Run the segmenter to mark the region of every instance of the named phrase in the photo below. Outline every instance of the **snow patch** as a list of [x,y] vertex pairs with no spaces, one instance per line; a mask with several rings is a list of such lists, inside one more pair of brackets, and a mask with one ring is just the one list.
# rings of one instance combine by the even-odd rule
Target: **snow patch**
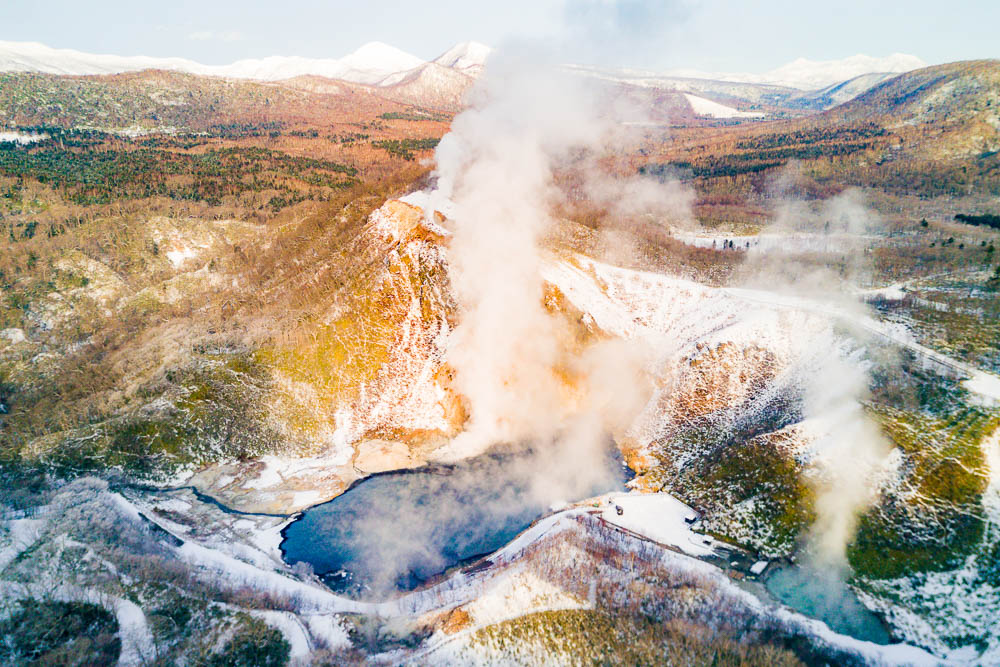
[[26,337],[23,330],[19,328],[9,328],[0,331],[0,338],[6,339],[9,344],[16,344],[25,341]]
[[26,145],[42,141],[48,138],[49,135],[42,133],[0,132],[0,143],[15,143],[21,145]]
[[993,374],[982,371],[977,371],[971,374],[971,377],[963,382],[963,386],[969,391],[987,399],[995,405],[1000,405],[1000,377]]
[[297,507],[306,507],[311,506],[321,501],[326,497],[322,492],[314,490],[310,490],[293,493],[293,505]]
[[21,518],[11,521],[6,525],[7,533],[6,540],[8,544],[0,549],[0,572],[19,555],[38,540],[46,523],[44,519]]
[[290,658],[295,659],[305,659],[311,654],[312,649],[306,629],[297,616],[289,612],[279,611],[251,611],[252,614],[274,628],[280,631],[290,645]]
[[194,258],[197,254],[192,248],[184,247],[183,248],[166,252],[166,256],[174,268],[178,268],[188,259]]
[[585,607],[582,602],[549,582],[539,578],[531,572],[522,572],[519,568],[506,572],[491,582],[489,588],[463,608],[471,615],[474,628],[484,627],[529,614],[542,611],[577,609]]
[[684,95],[695,114],[715,118],[763,118],[765,114],[757,112],[745,112],[713,101],[705,98],[690,94],[684,92]]
[[350,648],[351,642],[348,629],[342,617],[332,614],[323,614],[321,615],[310,615],[302,617],[311,635],[329,651],[335,651]]

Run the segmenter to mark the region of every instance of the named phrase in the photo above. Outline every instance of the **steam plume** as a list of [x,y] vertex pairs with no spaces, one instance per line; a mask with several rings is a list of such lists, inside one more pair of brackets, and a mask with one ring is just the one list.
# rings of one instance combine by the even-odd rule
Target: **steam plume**
[[[813,357],[805,362],[811,380],[806,384],[803,405],[804,417],[819,426],[819,437],[812,443],[821,480],[816,483],[816,521],[809,534],[811,555],[826,565],[845,566],[845,548],[853,536],[857,515],[873,502],[872,480],[884,463],[890,448],[881,432],[864,411],[862,402],[868,393],[868,363],[862,350],[829,333],[829,338],[815,341]],[[870,316],[854,292],[858,285],[870,280],[871,264],[865,249],[868,237],[879,232],[883,224],[878,214],[868,208],[862,192],[852,189],[815,203],[794,197],[798,176],[794,163],[783,173],[776,185],[778,201],[773,220],[766,232],[781,242],[751,248],[743,268],[746,282],[802,297],[826,312],[840,313],[841,324],[849,325]],[[862,344],[869,335],[853,327]]]

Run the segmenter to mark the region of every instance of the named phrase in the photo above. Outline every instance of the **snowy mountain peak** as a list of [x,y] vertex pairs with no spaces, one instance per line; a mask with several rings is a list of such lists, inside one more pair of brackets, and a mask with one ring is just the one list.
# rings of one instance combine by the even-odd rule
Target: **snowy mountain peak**
[[425,61],[413,55],[382,42],[368,42],[350,54],[340,59],[340,63],[352,69],[375,71],[384,71],[388,73],[409,70],[424,64]]
[[472,70],[482,68],[493,50],[491,47],[475,41],[466,41],[456,45],[434,60],[436,64],[459,70]]

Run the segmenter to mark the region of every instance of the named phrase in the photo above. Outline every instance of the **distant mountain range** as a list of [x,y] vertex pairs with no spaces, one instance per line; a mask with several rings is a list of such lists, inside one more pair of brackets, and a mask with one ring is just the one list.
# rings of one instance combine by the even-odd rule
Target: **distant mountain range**
[[384,43],[372,42],[339,59],[313,59],[291,56],[275,56],[258,59],[241,60],[228,65],[206,65],[182,58],[155,58],[143,56],[123,56],[90,54],[67,49],[55,49],[36,42],[0,42],[0,72],[36,72],[60,75],[88,75],[111,74],[150,69],[158,69],[221,77],[275,81],[310,75],[369,85],[394,85],[415,71],[432,64],[470,74],[478,74],[492,49],[472,41],[456,45],[434,61],[428,62]]
[[[319,59],[279,56],[242,60],[226,65],[206,65],[182,58],[130,57],[92,54],[66,49],[56,49],[36,42],[0,42],[0,72],[34,72],[55,75],[108,75],[155,69],[231,79],[287,82],[292,86],[316,92],[342,90],[346,84],[375,87],[383,97],[440,109],[460,109],[465,91],[483,70],[493,49],[477,42],[462,42],[429,62],[389,45],[374,41],[339,59]],[[672,103],[660,105],[675,118],[683,117],[731,121],[800,114],[830,108],[846,102],[901,73],[925,67],[925,63],[915,56],[895,54],[882,58],[859,55],[835,61],[811,61],[803,58],[763,74],[707,72],[692,70],[653,72],[616,68],[568,65],[569,70],[622,86],[636,94],[668,96]]]
[[[150,69],[181,71],[194,74],[275,81],[309,74],[369,85],[393,85],[406,78],[407,73],[431,63],[468,74],[476,74],[481,71],[492,49],[480,43],[466,42],[456,45],[430,63],[387,44],[372,41],[340,59],[314,59],[291,56],[275,56],[237,61],[229,65],[206,65],[182,58],[162,58],[89,54],[67,49],[57,49],[35,42],[0,41],[0,71],[29,72],[69,75],[109,74]],[[590,71],[614,71],[623,79],[631,81],[682,78],[793,88],[805,91],[817,91],[864,75],[889,73],[897,74],[925,67],[926,63],[913,55],[893,54],[883,58],[860,55],[833,61],[814,61],[801,58],[764,74],[708,72],[686,69],[657,73],[632,70],[599,70],[595,68],[582,68]]]

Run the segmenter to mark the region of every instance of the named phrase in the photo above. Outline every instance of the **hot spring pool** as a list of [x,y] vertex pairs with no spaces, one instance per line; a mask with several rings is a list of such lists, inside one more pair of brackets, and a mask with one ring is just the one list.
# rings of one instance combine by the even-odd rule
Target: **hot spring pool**
[[838,573],[824,571],[806,566],[792,566],[778,568],[765,577],[764,586],[774,598],[787,606],[808,616],[824,621],[834,631],[856,638],[884,645],[890,643],[890,638],[881,620],[863,605]]
[[560,497],[567,487],[551,489],[534,454],[527,452],[492,452],[448,466],[439,465],[413,470],[379,474],[361,481],[335,499],[309,509],[285,529],[281,548],[287,563],[306,562],[335,590],[356,598],[379,598],[398,590],[410,590],[455,565],[501,548],[558,500],[572,501],[624,488],[628,475],[616,449],[610,446],[599,471],[588,471],[587,480],[576,484],[575,497]]

